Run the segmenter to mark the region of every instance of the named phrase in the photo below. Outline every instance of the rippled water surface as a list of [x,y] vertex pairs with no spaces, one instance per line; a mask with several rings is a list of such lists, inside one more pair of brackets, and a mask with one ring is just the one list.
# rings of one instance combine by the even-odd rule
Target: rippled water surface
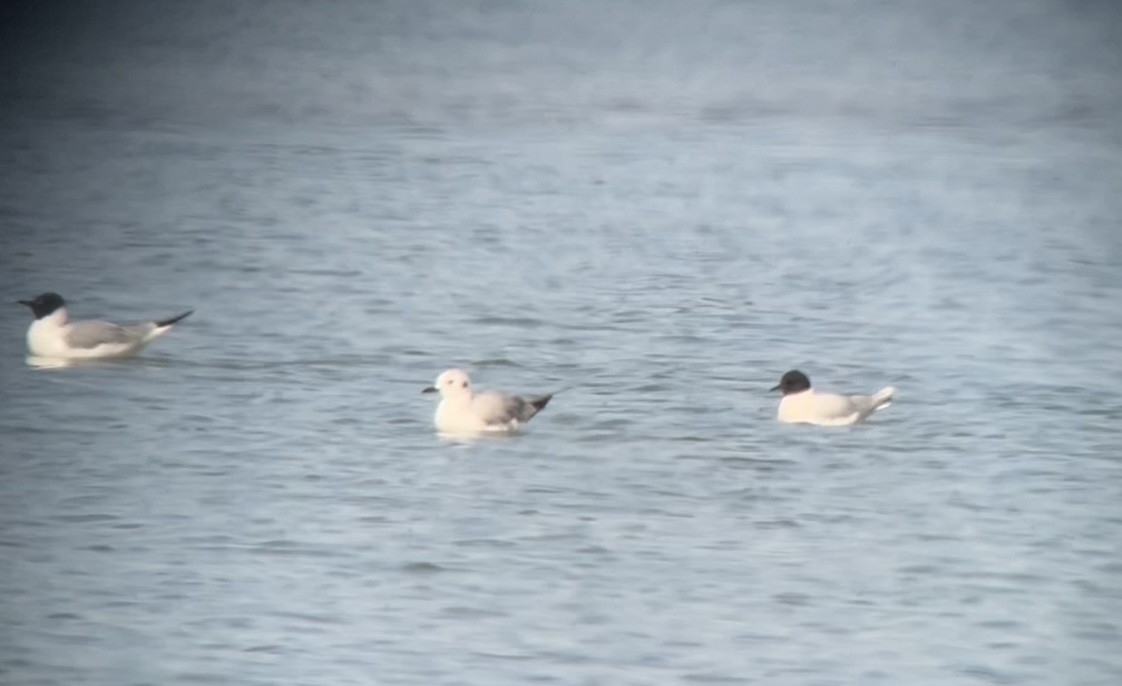
[[[845,684],[1122,684],[1122,393],[1122,14],[1111,2],[613,2],[210,2],[24,3],[4,10],[0,123],[0,295],[9,302],[51,289],[66,295],[76,316],[139,320],[197,307],[195,315],[132,362],[37,371],[24,364],[27,311],[0,306],[0,682],[7,684]],[[531,392],[567,387],[521,437],[462,444],[438,440],[425,387],[447,366],[467,367],[479,385]],[[836,430],[777,425],[772,384],[796,366],[823,388],[865,392],[894,383],[900,399],[865,426]]]

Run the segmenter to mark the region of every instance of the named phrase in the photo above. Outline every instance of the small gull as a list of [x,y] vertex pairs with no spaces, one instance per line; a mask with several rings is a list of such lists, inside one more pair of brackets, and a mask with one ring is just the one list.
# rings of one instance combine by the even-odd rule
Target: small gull
[[509,433],[518,430],[546,407],[553,395],[520,396],[494,391],[473,392],[468,374],[458,369],[451,369],[439,374],[434,385],[423,389],[423,393],[440,392],[441,400],[434,417],[435,426],[440,433],[451,434]]
[[807,423],[825,426],[844,426],[862,422],[874,412],[889,406],[896,391],[894,387],[888,386],[871,395],[843,395],[827,393],[818,393],[812,389],[809,378],[797,369],[785,373],[778,384],[770,390],[781,390],[783,394],[778,411],[778,421],[786,423]]
[[132,357],[151,342],[171,330],[175,324],[191,314],[193,310],[165,319],[132,325],[123,326],[101,321],[69,321],[65,301],[58,293],[49,292],[39,295],[31,300],[22,300],[18,302],[30,308],[36,319],[27,330],[27,342],[29,351],[32,356],[41,360],[88,360]]

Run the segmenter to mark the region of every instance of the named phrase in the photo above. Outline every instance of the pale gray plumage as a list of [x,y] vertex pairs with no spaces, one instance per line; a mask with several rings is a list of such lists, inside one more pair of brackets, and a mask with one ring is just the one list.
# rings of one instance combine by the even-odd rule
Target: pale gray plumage
[[103,321],[70,321],[64,298],[57,293],[47,292],[32,299],[18,301],[31,309],[35,319],[27,330],[27,342],[31,360],[85,360],[129,357],[136,354],[152,341],[170,331],[174,325],[191,314],[191,310],[165,319],[132,325],[119,325]]
[[812,388],[809,378],[799,370],[791,370],[783,375],[779,384],[770,390],[781,390],[783,394],[778,410],[777,420],[787,423],[806,423],[824,426],[845,426],[865,421],[871,414],[890,405],[896,392],[894,387],[888,386],[870,395],[846,395],[818,392]]
[[508,425],[514,421],[524,424],[540,411],[548,402],[551,396],[547,395],[525,398],[515,395],[491,391],[477,394],[473,398],[473,408],[482,421],[489,426]]
[[65,341],[71,348],[80,349],[92,349],[105,344],[138,344],[156,329],[153,323],[141,324],[129,326],[122,326],[102,321],[81,321],[70,324],[64,335]]
[[458,369],[449,369],[438,376],[435,385],[425,388],[423,392],[439,392],[442,397],[433,420],[439,432],[450,434],[469,434],[489,432],[508,432],[517,431],[541,411],[550,401],[552,394],[529,396],[522,396],[496,391],[473,392],[468,374]]

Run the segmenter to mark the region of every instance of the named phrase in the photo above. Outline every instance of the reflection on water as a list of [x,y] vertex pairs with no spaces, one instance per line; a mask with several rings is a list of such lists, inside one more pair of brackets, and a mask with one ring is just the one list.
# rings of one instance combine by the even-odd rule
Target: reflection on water
[[[29,355],[25,359],[27,364],[33,368],[42,369],[57,369],[66,368],[78,364],[78,361],[55,358],[47,358]],[[87,365],[91,363],[96,364],[96,361],[87,361]]]

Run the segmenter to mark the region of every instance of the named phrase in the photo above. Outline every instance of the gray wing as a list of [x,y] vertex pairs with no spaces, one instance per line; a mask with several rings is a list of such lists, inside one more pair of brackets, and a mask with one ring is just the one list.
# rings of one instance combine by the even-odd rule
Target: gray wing
[[85,321],[70,324],[67,328],[65,338],[68,345],[73,348],[84,349],[91,349],[104,344],[120,344],[124,345],[137,343],[143,339],[151,325],[146,324],[124,327],[106,322],[98,321]]
[[882,408],[890,405],[894,397],[896,391],[895,387],[888,386],[871,395],[850,396],[850,400],[855,406],[859,407],[863,415],[867,415]]
[[846,397],[851,411],[861,413],[863,414],[868,412],[872,409],[874,404],[871,396],[865,395],[851,395]]
[[862,414],[862,408],[860,404],[861,396],[845,396],[836,394],[822,393],[811,397],[812,404],[806,408],[816,420],[824,422],[847,422],[852,420],[854,416]]
[[476,395],[473,400],[473,408],[482,421],[488,425],[505,425],[515,421],[522,423],[526,423],[546,405],[551,397],[550,395],[528,398],[497,392],[485,392]]

